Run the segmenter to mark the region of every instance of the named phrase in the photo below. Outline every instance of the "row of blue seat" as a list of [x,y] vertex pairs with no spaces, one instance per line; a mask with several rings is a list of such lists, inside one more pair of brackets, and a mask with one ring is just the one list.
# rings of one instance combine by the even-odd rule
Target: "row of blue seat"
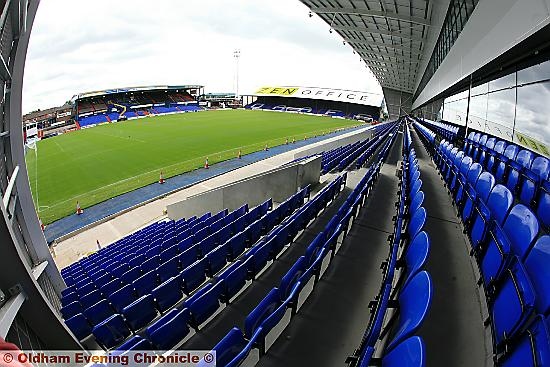
[[[118,290],[102,298],[102,292],[94,291],[97,302],[90,307],[65,320],[72,331],[80,338],[84,338],[91,332],[94,325],[99,325],[117,313],[124,316],[133,331],[138,330],[157,316],[157,310],[164,313],[183,297],[183,293],[188,295],[209,277],[212,277],[226,265],[228,261],[232,261],[259,239],[262,234],[263,228],[267,232],[290,214],[303,203],[309,194],[308,186],[283,203],[274,210],[264,215],[239,232],[231,235],[219,245],[208,251],[201,247],[202,241],[185,248],[181,253],[176,254],[164,264],[152,270],[129,283],[125,283],[122,279],[118,279]],[[141,319],[137,322],[133,322],[131,313],[135,308],[140,309],[146,308],[149,312],[143,312],[148,316]],[[294,207],[289,207],[287,203],[293,203]],[[297,202],[294,198],[301,198]],[[290,208],[290,212],[283,212]]]
[[536,366],[545,365],[550,362],[549,328],[548,319],[550,315],[550,236],[546,235],[538,237],[539,227],[537,218],[528,207],[521,203],[514,204],[513,193],[504,185],[496,184],[496,180],[490,172],[483,171],[480,163],[471,163],[463,168],[464,160],[457,159],[445,145],[445,141],[434,147],[432,141],[424,141],[432,150],[434,159],[455,203],[472,246],[471,254],[477,261],[481,277],[479,284],[484,286],[490,316],[486,323],[492,327],[495,360],[499,366]]
[[403,159],[399,195],[396,205],[396,212],[394,230],[390,238],[390,249],[387,260],[383,264],[383,278],[377,298],[369,305],[371,311],[369,323],[359,346],[347,360],[348,365],[364,367],[374,365],[422,367],[426,364],[425,347],[422,339],[415,335],[421,326],[429,310],[433,295],[433,288],[431,277],[423,268],[428,258],[430,250],[430,238],[423,229],[426,219],[426,210],[422,207],[424,196],[418,163],[414,149],[411,149],[411,136],[408,128],[405,124],[403,131]]
[[[550,211],[548,206],[538,210],[537,206],[550,203],[540,203],[550,196],[550,159],[540,156],[527,149],[522,149],[516,145],[507,142],[484,134],[471,132],[465,142],[463,153],[465,157],[469,157],[495,176],[497,182],[506,185],[520,202],[538,212],[539,219],[546,228],[550,230]],[[445,143],[446,148],[452,149],[457,148],[456,154],[460,154],[460,149],[456,147],[451,147],[450,143]]]
[[[381,166],[380,162],[370,168],[322,232],[320,232],[307,248],[304,255],[300,257],[282,278],[280,286],[271,290],[268,294],[248,316],[245,321],[244,329],[235,326],[214,348],[217,358],[217,366],[239,366],[248,358],[252,349],[257,348],[261,357],[269,346],[266,342],[270,333],[276,325],[280,325],[284,317],[290,313],[290,321],[307,297],[304,293],[312,290],[305,285],[313,283],[313,288],[326,269],[338,248],[339,237],[345,238],[351,224],[369,193],[378,175]],[[387,143],[379,154],[379,160],[383,159],[388,153],[395,136],[387,141]]]
[[455,141],[458,135],[459,131],[459,127],[449,124],[438,121],[433,121],[426,119],[420,118],[416,118],[416,121],[428,126],[446,140]]
[[[190,327],[196,330],[236,296],[245,286],[248,280],[254,280],[256,275],[266,267],[270,261],[274,261],[282,251],[284,247],[290,245],[299,232],[304,230],[315,217],[335,198],[345,185],[346,175],[341,175],[292,215],[286,219],[273,231],[263,238],[234,263],[220,273],[210,282],[184,301],[182,305],[171,311],[148,327],[143,336],[137,335],[116,349],[122,352],[140,349],[151,349],[166,350],[172,348],[187,336]],[[282,293],[272,292],[270,301],[283,297]],[[283,292],[289,291],[287,287],[281,286],[278,291]]]
[[[241,211],[245,214],[213,233],[211,227],[205,228],[198,233],[206,231],[204,235],[199,237],[196,232],[179,243],[172,243],[165,249],[160,245],[132,258],[140,262],[129,262],[113,260],[104,252],[99,258],[100,263],[87,274],[84,282],[73,285],[76,291],[62,294],[62,305],[61,312],[64,319],[68,319],[77,314],[82,313],[86,315],[95,313],[94,305],[99,302],[108,300],[114,308],[120,311],[117,306],[121,287],[130,286],[139,297],[149,293],[156,286],[189,267],[196,261],[205,258],[206,273],[214,271],[218,263],[206,255],[217,247],[227,242],[234,236],[245,233],[239,237],[244,248],[246,239],[250,240],[259,237],[261,229],[269,220],[269,216],[273,217],[282,212],[279,209],[270,213],[253,210],[247,213],[247,206],[243,206]],[[260,215],[266,217],[262,224],[245,231],[249,224],[258,220]],[[234,256],[233,252],[239,249],[229,245],[228,250],[230,259]],[[127,302],[131,303],[131,298],[123,297]],[[259,208],[266,206],[262,204]]]
[[361,155],[369,155],[364,153],[368,149],[373,146],[373,144],[379,140],[381,136],[385,136],[385,133],[391,129],[393,125],[391,124],[383,124],[385,125],[374,126],[372,138],[357,142],[325,152],[323,152],[321,170],[322,174],[326,174],[337,167],[340,172]]

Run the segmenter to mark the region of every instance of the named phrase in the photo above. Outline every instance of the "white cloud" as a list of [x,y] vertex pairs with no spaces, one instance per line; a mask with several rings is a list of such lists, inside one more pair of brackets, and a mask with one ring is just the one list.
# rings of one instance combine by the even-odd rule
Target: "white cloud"
[[234,68],[233,50],[241,49],[240,78],[240,93],[250,93],[262,85],[291,85],[314,86],[359,90],[382,93],[378,83],[348,46],[344,46],[338,35],[328,32],[329,26],[317,17],[309,18],[307,8],[297,0],[234,0],[230,2],[221,0],[165,0],[161,1],[129,0],[110,1],[106,0],[83,1],[59,0],[42,0],[31,35],[25,74],[23,97],[23,112],[61,104],[75,94],[88,91],[130,86],[165,84],[204,84],[208,92],[234,91]]

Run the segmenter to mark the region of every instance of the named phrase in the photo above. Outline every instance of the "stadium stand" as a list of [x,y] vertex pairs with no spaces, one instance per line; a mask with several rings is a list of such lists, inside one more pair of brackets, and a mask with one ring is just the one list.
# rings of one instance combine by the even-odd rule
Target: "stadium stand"
[[185,91],[178,91],[177,90],[152,90],[133,93],[127,91],[116,93],[107,93],[102,96],[95,96],[92,98],[83,98],[76,101],[76,114],[75,118],[81,127],[91,126],[102,123],[134,118],[142,116],[172,113],[189,112],[196,112],[201,110],[197,102],[190,94]]
[[[68,326],[81,340],[92,334],[105,349],[132,350],[145,347],[162,350],[173,348],[202,327],[241,291],[247,281],[256,279],[285,248],[330,204],[345,185],[347,173],[339,175],[328,185],[304,204],[309,195],[309,188],[305,188],[272,210],[271,200],[249,211],[246,205],[231,213],[223,211],[214,215],[208,213],[199,218],[176,221],[163,221],[151,225],[62,270],[62,274],[69,287],[63,293],[63,316]],[[335,255],[338,236],[347,234],[352,221],[376,179],[377,173],[395,138],[398,124],[379,127],[379,133],[371,141],[379,147],[385,142],[378,155],[378,164],[371,167],[321,234],[281,280],[280,286],[273,289],[248,317],[243,329],[235,328],[215,347],[218,354],[218,363],[241,363],[253,347],[259,349],[261,356],[266,352],[266,338],[286,313],[296,314],[301,303],[303,287],[311,278],[315,283],[328,266],[327,261]],[[235,356],[236,346],[242,344],[243,348]],[[132,332],[137,334],[127,341]],[[351,153],[357,158],[359,153]]]
[[[405,125],[403,144],[403,160],[401,172],[400,193],[396,206],[396,212],[394,230],[390,238],[389,254],[383,266],[384,272],[380,290],[375,300],[369,305],[372,311],[370,320],[360,345],[347,361],[349,366],[368,366],[381,364],[385,366],[423,366],[425,362],[425,347],[421,338],[414,335],[420,327],[430,307],[433,291],[433,285],[429,274],[423,268],[430,251],[430,238],[423,229],[426,218],[426,211],[422,206],[424,195],[421,189],[422,182],[414,148],[411,149],[411,138],[409,130]],[[409,351],[404,353],[401,349]]]
[[550,354],[548,326],[548,318],[550,308],[548,282],[549,239],[548,230],[549,195],[548,190],[549,160],[508,142],[474,132],[469,134],[462,149],[446,139],[439,140],[440,136],[416,120],[413,124],[420,134],[452,196],[472,245],[471,254],[478,265],[480,276],[479,284],[486,295],[489,312],[486,325],[491,327],[493,338],[494,360],[498,366],[542,366],[548,363]]

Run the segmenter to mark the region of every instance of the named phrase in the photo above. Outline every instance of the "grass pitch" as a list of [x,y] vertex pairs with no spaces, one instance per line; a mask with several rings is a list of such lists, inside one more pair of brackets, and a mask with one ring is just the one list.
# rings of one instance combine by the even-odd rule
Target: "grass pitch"
[[75,212],[76,200],[85,208],[116,196],[158,181],[161,169],[165,178],[203,167],[206,156],[211,164],[236,157],[240,148],[243,155],[264,149],[266,143],[271,147],[284,144],[286,138],[300,140],[307,136],[316,135],[357,124],[349,121],[315,116],[257,111],[230,110],[157,116],[113,124],[108,124],[69,133],[41,141],[37,145],[37,154],[31,150],[27,153],[27,165],[31,189],[38,214],[45,225]]

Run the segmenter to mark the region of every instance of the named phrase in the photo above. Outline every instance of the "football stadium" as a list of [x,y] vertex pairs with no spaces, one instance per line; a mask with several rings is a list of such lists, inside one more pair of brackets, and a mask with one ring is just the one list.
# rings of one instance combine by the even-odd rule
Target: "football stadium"
[[[550,81],[550,0],[426,0],[294,1],[236,2],[220,16],[220,0],[191,1],[172,6],[184,10],[180,24],[200,29],[201,40],[189,31],[181,37],[180,26],[154,18],[167,10],[112,7],[104,19],[132,19],[136,34],[124,32],[122,25],[95,33],[83,26],[54,45],[32,43],[58,31],[59,22],[42,23],[54,6],[38,0],[14,0],[1,3],[0,79],[2,83],[0,126],[0,192],[2,196],[0,230],[0,366],[223,366],[550,367]],[[170,51],[179,67],[163,71],[162,56],[147,73],[133,59],[161,56]],[[49,47],[68,74],[48,70],[44,61]],[[227,40],[257,47],[225,57]],[[342,48],[362,68],[355,70],[343,61]],[[159,76],[164,71],[174,81],[167,85]],[[281,57],[269,63],[268,48]],[[97,72],[106,64],[118,72]],[[372,77],[373,85],[366,83],[356,74]],[[90,52],[99,44],[103,54]],[[38,64],[40,79],[32,72]]]

